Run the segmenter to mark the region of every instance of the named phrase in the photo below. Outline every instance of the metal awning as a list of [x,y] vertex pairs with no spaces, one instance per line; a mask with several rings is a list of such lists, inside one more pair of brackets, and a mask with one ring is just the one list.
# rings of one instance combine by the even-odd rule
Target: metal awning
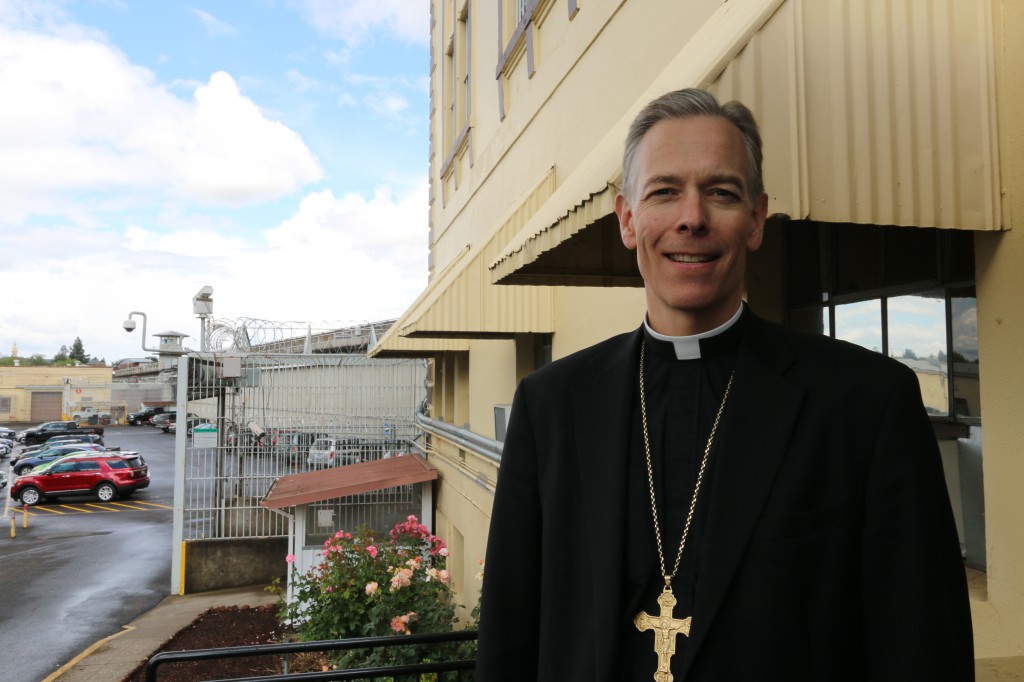
[[436,480],[439,472],[421,456],[415,453],[403,456],[353,464],[279,477],[273,484],[259,505],[271,509],[280,509],[404,485]]
[[722,5],[697,32],[677,56],[616,123],[489,266],[491,283],[610,286],[642,286],[634,255],[621,244],[614,204],[621,183],[623,142],[634,117],[648,102],[668,91],[688,86],[707,87],[725,68],[781,4],[784,0],[736,0]]
[[467,244],[380,340],[377,346],[368,354],[372,357],[392,357],[403,352],[409,356],[408,348],[426,348],[430,346],[448,346],[432,352],[420,352],[419,356],[430,355],[446,350],[468,350],[467,339],[506,339],[520,333],[548,333],[553,331],[553,303],[550,289],[543,287],[521,288],[496,287],[491,285],[483,255],[486,249],[475,250]]
[[[912,4],[939,29],[912,33],[873,31],[873,8],[885,5],[847,0],[828,3],[798,3],[781,0],[732,0],[722,3],[521,230],[489,264],[492,283],[603,286],[642,284],[634,263],[627,263],[619,242],[613,201],[620,181],[622,145],[634,116],[653,98],[682,87],[706,88],[724,102],[736,98],[756,111],[765,147],[764,175],[771,213],[801,220],[872,225],[925,226],[948,229],[1005,230],[996,121],[996,99],[991,83],[993,46],[986,30],[990,9],[983,3]],[[933,60],[936,49],[949,58]],[[896,74],[888,78],[873,78],[876,73]]]

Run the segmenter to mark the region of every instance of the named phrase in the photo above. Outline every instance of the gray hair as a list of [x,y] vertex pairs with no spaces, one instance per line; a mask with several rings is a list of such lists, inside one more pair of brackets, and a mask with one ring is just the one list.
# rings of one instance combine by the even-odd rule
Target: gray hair
[[743,137],[747,154],[747,164],[746,177],[748,189],[748,199],[753,202],[763,193],[762,160],[762,142],[755,119],[749,108],[737,101],[731,101],[722,106],[711,93],[696,88],[686,88],[665,94],[647,104],[639,113],[632,123],[626,138],[623,162],[623,193],[631,203],[635,201],[636,185],[635,168],[636,156],[641,140],[656,123],[669,119],[681,119],[698,116],[711,116],[723,118],[737,127]]

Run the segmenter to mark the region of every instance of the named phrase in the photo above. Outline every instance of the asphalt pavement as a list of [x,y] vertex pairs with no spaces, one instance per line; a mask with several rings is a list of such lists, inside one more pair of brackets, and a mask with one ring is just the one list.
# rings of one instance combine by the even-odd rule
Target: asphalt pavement
[[97,641],[42,681],[43,682],[120,682],[140,664],[155,654],[164,643],[208,609],[220,606],[257,606],[276,602],[277,597],[264,589],[264,584],[181,596],[168,596],[153,608],[124,626],[121,631]]

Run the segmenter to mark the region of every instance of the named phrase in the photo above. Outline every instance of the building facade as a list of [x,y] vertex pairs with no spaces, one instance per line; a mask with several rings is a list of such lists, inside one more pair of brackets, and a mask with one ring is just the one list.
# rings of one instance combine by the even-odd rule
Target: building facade
[[0,367],[0,423],[19,422],[36,422],[87,417],[93,414],[103,414],[109,416],[112,408],[119,406],[111,402],[112,368],[104,366],[24,366]]
[[433,358],[430,412],[422,427],[431,435],[430,461],[440,471],[434,526],[452,549],[452,572],[468,603],[477,593],[472,578],[484,548],[507,408],[519,379],[549,361],[640,324],[645,307],[635,256],[622,247],[613,207],[621,181],[621,149],[629,123],[643,105],[668,90],[697,86],[749,105],[761,125],[770,216],[764,244],[748,263],[748,302],[763,317],[864,345],[908,363],[918,375],[939,443],[969,574],[979,670],[1024,666],[1024,512],[1016,502],[1024,482],[1024,460],[1017,454],[1024,430],[1014,399],[1024,388],[1024,364],[1017,360],[1016,341],[1024,331],[1024,311],[1016,293],[1023,283],[1024,236],[1015,227],[1024,211],[1024,134],[1011,115],[1024,109],[1024,45],[1008,37],[1024,34],[1024,5],[1004,0],[934,3],[927,0],[728,0],[497,0],[432,0],[429,285],[374,349],[373,355]]

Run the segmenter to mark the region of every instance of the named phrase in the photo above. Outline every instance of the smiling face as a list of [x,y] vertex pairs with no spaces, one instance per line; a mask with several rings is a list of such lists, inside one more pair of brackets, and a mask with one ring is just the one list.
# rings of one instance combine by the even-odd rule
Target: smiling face
[[634,161],[635,196],[619,195],[615,201],[622,239],[627,248],[637,250],[638,265],[645,284],[649,323],[655,331],[670,335],[691,335],[712,329],[726,322],[737,311],[743,293],[746,253],[760,247],[767,210],[767,195],[750,198],[746,175],[747,159],[742,133],[729,121],[718,116],[694,116],[686,118],[662,120],[652,126],[640,141]]

